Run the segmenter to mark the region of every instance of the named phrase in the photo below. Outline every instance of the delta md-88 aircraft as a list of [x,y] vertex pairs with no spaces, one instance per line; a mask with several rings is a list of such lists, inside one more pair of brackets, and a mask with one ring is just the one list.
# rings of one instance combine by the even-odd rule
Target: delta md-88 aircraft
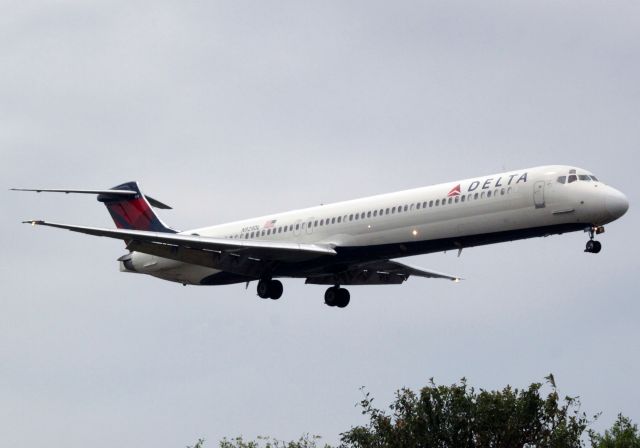
[[324,296],[326,305],[343,308],[349,304],[350,294],[345,285],[401,284],[411,276],[460,280],[457,276],[412,267],[394,260],[403,257],[464,248],[575,231],[585,231],[590,235],[584,252],[600,253],[601,243],[593,238],[604,231],[604,226],[625,214],[629,205],[625,194],[603,183],[587,170],[568,166],[542,166],[314,207],[185,231],[178,231],[166,226],[150,208],[170,209],[167,205],[142,193],[136,182],[128,182],[108,190],[37,189],[13,189],[25,191],[97,194],[97,200],[105,204],[118,229],[98,228],[31,220],[26,223],[60,228],[87,234],[124,240],[129,253],[119,258],[121,271],[145,274],[187,285],[219,285],[257,281],[257,295],[262,298],[280,299],[284,286],[277,278],[290,277],[306,279],[309,284],[330,285]]

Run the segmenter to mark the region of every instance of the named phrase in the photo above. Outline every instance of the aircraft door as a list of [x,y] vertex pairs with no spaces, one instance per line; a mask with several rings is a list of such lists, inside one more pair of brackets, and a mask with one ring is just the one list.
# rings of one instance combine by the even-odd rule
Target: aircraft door
[[308,234],[312,234],[313,232],[313,226],[314,218],[312,217],[310,218],[308,218],[306,224],[306,233]]
[[545,208],[545,181],[537,181],[534,185],[534,191],[533,196],[535,208]]

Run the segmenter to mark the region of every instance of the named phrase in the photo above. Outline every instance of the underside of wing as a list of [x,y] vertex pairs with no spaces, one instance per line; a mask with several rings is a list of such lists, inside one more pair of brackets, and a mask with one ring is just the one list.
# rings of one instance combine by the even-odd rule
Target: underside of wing
[[388,260],[355,264],[340,272],[329,274],[324,274],[307,278],[306,283],[310,284],[331,285],[364,285],[387,284],[400,284],[407,280],[410,276],[415,276],[429,278],[438,278],[459,281],[460,277],[414,267],[396,261]]

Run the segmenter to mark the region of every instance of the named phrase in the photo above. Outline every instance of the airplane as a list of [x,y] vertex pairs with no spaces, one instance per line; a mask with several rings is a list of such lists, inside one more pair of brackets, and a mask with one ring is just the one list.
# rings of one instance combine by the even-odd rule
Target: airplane
[[604,231],[604,225],[624,216],[630,204],[624,194],[602,182],[589,171],[572,166],[552,165],[512,171],[253,218],[221,225],[178,231],[166,226],[151,208],[170,209],[167,205],[142,193],[137,182],[128,182],[106,190],[11,188],[17,191],[53,192],[92,194],[107,207],[117,229],[79,226],[31,219],[23,223],[54,227],[92,235],[124,240],[129,252],[118,259],[121,271],[144,274],[186,285],[221,285],[257,281],[257,296],[277,300],[283,295],[283,285],[277,278],[303,278],[307,284],[329,285],[324,296],[325,304],[343,309],[350,303],[350,292],[342,286],[361,285],[401,284],[411,276],[459,281],[460,277],[406,265],[393,259],[409,256],[454,250],[460,254],[465,248],[576,231],[588,231],[589,237],[584,252],[598,254],[603,246],[594,237]]

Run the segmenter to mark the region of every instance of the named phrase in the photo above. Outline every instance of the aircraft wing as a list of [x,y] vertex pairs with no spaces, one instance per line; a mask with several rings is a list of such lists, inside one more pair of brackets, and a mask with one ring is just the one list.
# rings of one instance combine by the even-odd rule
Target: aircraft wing
[[333,285],[337,284],[344,285],[363,285],[386,284],[400,284],[407,280],[410,276],[416,276],[428,278],[439,278],[446,279],[458,282],[462,279],[456,276],[422,269],[410,266],[396,261],[387,260],[357,264],[350,266],[346,270],[333,274],[322,274],[307,278],[306,283],[313,284]]
[[202,259],[207,259],[205,266],[246,274],[245,270],[240,267],[229,269],[231,263],[224,260],[235,259],[236,265],[240,264],[240,259],[249,260],[254,262],[267,261],[296,261],[315,258],[321,256],[336,255],[336,251],[331,246],[314,244],[302,244],[287,242],[255,241],[205,237],[201,236],[134,230],[98,228],[56,223],[39,220],[30,220],[23,223],[60,228],[76,232],[97,236],[107,237],[126,241],[129,249],[177,260],[199,264],[192,258],[199,254]]

